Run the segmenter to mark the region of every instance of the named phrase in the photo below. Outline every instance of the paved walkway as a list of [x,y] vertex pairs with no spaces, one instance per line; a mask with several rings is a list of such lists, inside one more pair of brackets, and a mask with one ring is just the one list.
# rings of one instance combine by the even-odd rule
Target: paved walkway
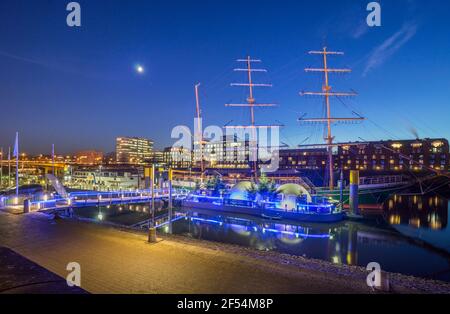
[[364,277],[340,275],[336,272],[323,272],[275,262],[269,259],[252,257],[251,254],[240,254],[240,248],[233,249],[229,246],[217,245],[204,245],[200,242],[179,240],[175,237],[170,237],[156,244],[147,244],[145,234],[134,233],[103,226],[67,220],[51,220],[41,214],[15,215],[0,212],[0,246],[8,247],[20,254],[64,278],[67,276],[66,265],[70,262],[78,262],[81,266],[82,288],[91,293],[366,293],[371,292],[365,283]]
[[54,274],[7,248],[0,247],[0,293],[9,294],[20,294],[24,293],[31,294],[35,293],[56,294],[83,294],[87,292],[77,287],[69,287],[66,282],[66,279]]

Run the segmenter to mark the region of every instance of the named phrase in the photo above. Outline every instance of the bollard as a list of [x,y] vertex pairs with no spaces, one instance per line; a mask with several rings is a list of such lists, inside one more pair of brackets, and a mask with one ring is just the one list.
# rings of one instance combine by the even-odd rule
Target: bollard
[[359,191],[359,171],[355,170],[350,170],[350,174],[349,201],[350,209],[351,213],[355,215],[359,215],[359,197],[358,193]]
[[22,212],[26,213],[30,213],[30,207],[31,203],[30,200],[29,201],[28,199],[24,201],[24,211]]
[[151,243],[156,243],[157,241],[156,232],[156,228],[152,227],[150,229],[149,227],[148,234],[148,242]]
[[379,287],[375,287],[376,290],[382,292],[390,292],[391,290],[389,274],[383,271],[381,271],[381,284]]

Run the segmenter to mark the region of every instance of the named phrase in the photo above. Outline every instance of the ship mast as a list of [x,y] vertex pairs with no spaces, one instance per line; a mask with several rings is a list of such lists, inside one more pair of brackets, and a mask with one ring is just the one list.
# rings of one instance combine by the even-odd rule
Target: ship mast
[[[267,69],[256,68],[252,68],[252,63],[261,63],[262,61],[258,59],[253,59],[249,56],[244,59],[238,59],[237,62],[244,63],[246,64],[246,68],[237,68],[233,70],[236,72],[246,72],[248,83],[232,83],[231,86],[248,87],[249,91],[249,95],[247,99],[246,98],[247,103],[243,104],[226,104],[225,107],[248,107],[250,110],[250,125],[246,126],[239,126],[242,127],[250,127],[252,131],[252,138],[256,141],[255,145],[251,145],[252,149],[251,154],[253,162],[253,175],[256,183],[258,179],[257,150],[257,128],[263,127],[256,125],[255,115],[254,111],[256,107],[273,107],[277,105],[273,104],[262,104],[256,103],[254,96],[254,87],[272,87],[272,84],[258,84],[253,82],[252,74],[258,72],[263,73],[267,73]],[[236,126],[230,126],[232,128],[236,128]],[[230,128],[228,125],[227,128]]]
[[[199,83],[195,85],[196,108],[197,117],[197,121],[198,125],[197,124],[198,133],[196,137],[196,138],[198,142],[200,153],[201,177],[201,183],[203,183],[204,175],[204,164],[203,147],[204,143],[203,138],[202,124],[201,119],[201,114],[199,98],[199,89],[200,83]],[[195,140],[194,143],[195,145]]]
[[361,117],[355,118],[336,118],[331,116],[330,97],[347,97],[356,96],[357,94],[353,92],[333,92],[329,82],[329,73],[350,73],[352,69],[343,69],[329,68],[327,56],[330,55],[344,55],[343,52],[328,51],[326,46],[320,51],[310,51],[309,54],[314,55],[323,55],[323,68],[306,68],[304,72],[320,72],[324,74],[324,84],[321,92],[302,92],[299,94],[303,96],[308,95],[321,96],[325,98],[326,110],[326,118],[300,119],[298,120],[302,122],[326,123],[327,127],[327,136],[325,137],[328,154],[329,180],[329,186],[330,190],[334,190],[334,174],[333,167],[334,169],[333,156],[333,147],[338,145],[333,145],[334,138],[332,135],[332,124],[341,121],[359,121],[365,119]]

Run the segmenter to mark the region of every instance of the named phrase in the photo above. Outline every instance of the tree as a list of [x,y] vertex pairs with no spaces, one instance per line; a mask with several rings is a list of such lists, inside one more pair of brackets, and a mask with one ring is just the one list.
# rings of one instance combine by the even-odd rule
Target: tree
[[260,178],[259,181],[257,188],[257,192],[263,197],[273,198],[276,194],[276,186],[274,181],[270,179],[269,179],[265,173],[263,173]]
[[213,193],[213,195],[219,195],[221,191],[223,191],[225,188],[225,184],[220,176],[218,176],[218,175],[214,177],[209,179],[206,185],[208,190],[212,191]]

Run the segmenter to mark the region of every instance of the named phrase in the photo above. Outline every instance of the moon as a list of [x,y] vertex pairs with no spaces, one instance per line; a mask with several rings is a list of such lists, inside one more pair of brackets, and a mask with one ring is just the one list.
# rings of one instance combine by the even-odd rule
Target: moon
[[135,69],[138,74],[143,74],[145,71],[144,67],[141,65],[136,65]]

